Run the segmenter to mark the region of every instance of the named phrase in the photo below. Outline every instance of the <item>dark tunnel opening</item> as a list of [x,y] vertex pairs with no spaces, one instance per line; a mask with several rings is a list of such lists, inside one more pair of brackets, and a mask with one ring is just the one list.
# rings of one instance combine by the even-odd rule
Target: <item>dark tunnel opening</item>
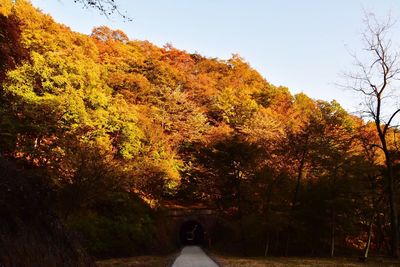
[[183,223],[180,228],[180,234],[179,232],[181,245],[203,245],[204,241],[204,230],[200,223],[194,220],[190,220]]

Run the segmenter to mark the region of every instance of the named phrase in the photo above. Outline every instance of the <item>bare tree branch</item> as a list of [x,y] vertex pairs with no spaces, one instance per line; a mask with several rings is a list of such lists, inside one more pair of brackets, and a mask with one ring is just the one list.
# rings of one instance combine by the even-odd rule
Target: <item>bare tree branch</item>
[[388,122],[385,124],[383,132],[384,132],[385,135],[387,131],[390,126],[391,123],[394,118],[400,111],[400,109],[397,109],[391,116]]
[[[390,103],[393,103],[393,96],[390,91],[393,90],[394,82],[400,78],[400,72],[399,51],[393,51],[392,40],[387,36],[394,25],[393,20],[389,17],[386,21],[382,23],[372,14],[368,13],[365,18],[366,31],[361,35],[365,45],[363,50],[367,53],[370,64],[364,63],[356,56],[352,56],[355,60],[355,66],[359,71],[346,76],[353,81],[352,89],[357,92],[361,93],[364,97],[364,105],[367,109],[364,113],[375,122],[376,130],[379,136],[380,144],[370,144],[369,147],[376,147],[381,149],[385,157],[387,186],[386,193],[389,201],[391,230],[391,245],[393,256],[399,258],[399,250],[398,213],[396,199],[397,190],[395,186],[396,180],[393,169],[393,164],[392,153],[387,141],[387,134],[395,117],[400,113],[400,108],[392,109]],[[385,117],[389,118],[385,123]]]
[[112,15],[115,14],[121,17],[125,20],[128,21],[132,21],[132,19],[128,15],[121,12],[119,7],[115,0],[72,0],[76,3],[80,3],[84,8],[92,8],[97,9],[100,13],[108,18]]

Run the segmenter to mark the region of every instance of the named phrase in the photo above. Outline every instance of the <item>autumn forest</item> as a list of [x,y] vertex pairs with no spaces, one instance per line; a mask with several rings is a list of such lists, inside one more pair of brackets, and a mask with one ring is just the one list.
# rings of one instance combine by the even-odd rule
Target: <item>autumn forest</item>
[[[369,96],[370,117],[349,114],[338,102],[312,99],[305,94],[291,94],[288,88],[271,84],[237,54],[226,60],[188,53],[169,44],[159,48],[148,41],[130,40],[124,32],[103,26],[95,27],[90,35],[76,33],[35,8],[27,1],[0,0],[0,266],[94,266],[93,259],[171,253],[179,247],[179,242],[167,222],[168,204],[185,206],[200,205],[212,209],[217,215],[214,231],[208,233],[207,246],[218,253],[252,256],[352,256],[366,259],[369,255],[398,257],[399,249],[398,196],[400,169],[400,152],[398,140],[398,127],[392,126],[397,110],[388,121],[376,107],[385,88],[363,76],[352,76],[354,87],[360,94]],[[396,79],[399,72],[384,53],[380,63],[386,79]],[[385,52],[371,40],[370,47],[372,52]]]

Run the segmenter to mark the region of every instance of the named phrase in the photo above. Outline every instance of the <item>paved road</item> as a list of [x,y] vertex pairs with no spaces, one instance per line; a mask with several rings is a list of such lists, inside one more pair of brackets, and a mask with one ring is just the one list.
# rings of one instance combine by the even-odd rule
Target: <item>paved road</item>
[[176,259],[172,266],[173,267],[218,267],[218,265],[212,260],[208,257],[200,247],[196,246],[187,246],[182,249],[182,250],[180,254]]

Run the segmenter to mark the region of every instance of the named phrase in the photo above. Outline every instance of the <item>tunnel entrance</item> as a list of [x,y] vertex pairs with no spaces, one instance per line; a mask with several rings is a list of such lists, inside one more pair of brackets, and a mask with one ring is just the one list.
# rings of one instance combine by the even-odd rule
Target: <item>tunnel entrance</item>
[[190,220],[183,223],[180,228],[180,241],[182,245],[202,245],[204,241],[204,230],[200,223],[194,220]]

